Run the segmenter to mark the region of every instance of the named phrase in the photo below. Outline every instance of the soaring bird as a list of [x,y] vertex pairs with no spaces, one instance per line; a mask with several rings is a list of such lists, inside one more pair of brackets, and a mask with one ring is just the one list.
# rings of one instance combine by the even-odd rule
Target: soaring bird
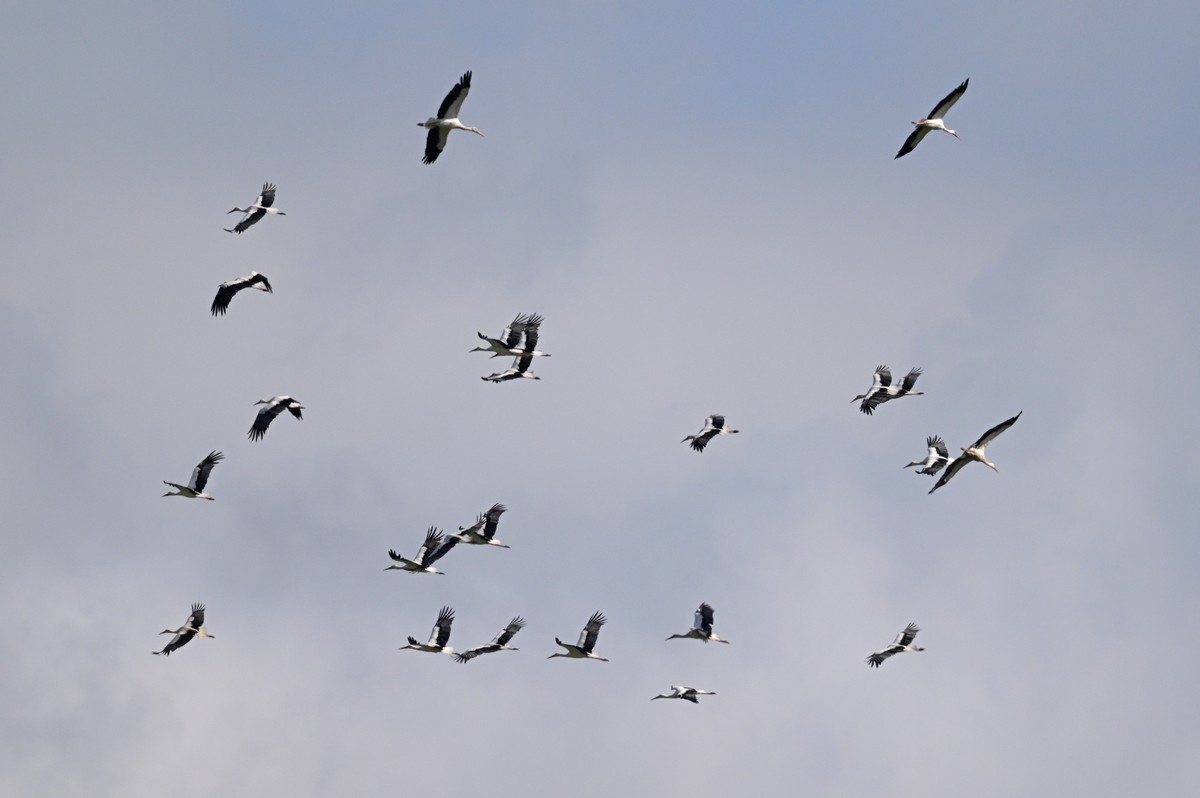
[[930,494],[944,485],[967,464],[974,461],[980,462],[998,472],[997,467],[986,458],[986,446],[1003,432],[1013,425],[1020,418],[1022,411],[1015,416],[995,426],[987,431],[970,448],[962,448],[962,454],[949,463],[942,475],[930,490]]
[[694,614],[693,628],[682,634],[673,634],[665,640],[680,638],[698,639],[706,642],[710,641],[729,643],[729,641],[721,638],[713,632],[714,608],[706,603],[702,603]]
[[500,338],[492,338],[478,331],[477,336],[485,342],[486,346],[472,348],[471,352],[479,351],[492,353],[492,358],[504,355],[518,357],[527,354],[531,356],[550,356],[549,353],[537,351],[536,347],[543,317],[536,314],[519,314],[503,332]]
[[928,453],[926,459],[912,462],[903,467],[924,466],[915,473],[925,475],[936,475],[950,460],[947,447],[943,439],[937,436],[927,437]]
[[250,430],[247,435],[251,441],[256,441],[261,439],[265,436],[267,429],[275,418],[286,408],[296,419],[302,420],[302,411],[306,408],[290,396],[276,396],[270,399],[257,401],[255,405],[261,404],[266,406],[259,410]]
[[941,130],[958,138],[957,132],[946,127],[943,121],[944,116],[966,91],[970,79],[967,79],[938,103],[926,118],[912,123],[915,127],[895,157],[897,159],[912,151],[930,130]]
[[870,667],[878,668],[884,660],[896,654],[913,651],[923,651],[924,648],[911,646],[915,636],[921,629],[914,623],[909,623],[902,632],[897,635],[893,643],[884,649],[870,655],[865,660]]
[[233,228],[225,228],[226,232],[241,234],[269,213],[273,215],[286,215],[286,213],[274,207],[276,187],[270,183],[264,183],[262,191],[255,201],[246,208],[235,207],[226,214],[237,212],[246,214]]
[[465,663],[480,655],[502,651],[514,651],[519,649],[507,645],[512,639],[527,623],[519,615],[511,620],[508,625],[495,636],[491,642],[468,650],[464,652],[453,654],[458,663]]
[[890,369],[885,365],[879,365],[875,371],[872,385],[868,392],[852,399],[851,403],[861,400],[860,411],[868,415],[872,415],[875,409],[882,403],[908,395],[923,395],[923,392],[913,391],[917,378],[922,374],[921,368],[912,368],[906,375],[900,385],[893,384]]
[[415,557],[410,559],[399,555],[394,549],[388,552],[392,560],[400,564],[389,566],[383,570],[399,570],[415,573],[421,572],[426,573],[443,574],[443,572],[433,567],[433,564],[451,550],[460,540],[455,536],[443,536],[442,532],[432,525],[427,531],[424,541]]
[[211,307],[212,315],[224,315],[233,297],[240,291],[247,288],[251,288],[270,293],[272,289],[268,279],[263,275],[253,270],[249,275],[225,282],[220,285]]
[[691,441],[691,448],[697,452],[703,452],[711,439],[718,435],[735,434],[740,430],[726,428],[724,415],[711,415],[706,418],[704,427],[698,434],[686,436],[681,442]]
[[408,644],[399,648],[400,650],[409,649],[430,653],[441,653],[454,654],[453,649],[447,645],[449,639],[454,618],[454,610],[447,606],[442,608],[434,625],[428,642],[423,644],[410,635],[407,639]]
[[522,354],[514,360],[514,365],[502,372],[498,372],[480,379],[497,383],[518,379],[526,379],[541,380],[538,376],[529,370],[534,356],[533,354]]
[[600,656],[593,651],[600,629],[608,621],[601,612],[595,612],[581,631],[578,644],[574,645],[562,642],[556,636],[555,640],[556,644],[565,649],[566,653],[555,653],[547,657],[582,658],[609,661],[604,657]]
[[446,144],[450,130],[456,129],[469,131],[484,136],[477,128],[463,125],[458,118],[461,107],[470,89],[472,73],[468,70],[446,96],[439,108],[437,117],[432,117],[417,125],[429,129],[423,163],[430,164],[436,161]]
[[213,497],[203,492],[208,480],[210,472],[217,463],[224,458],[223,452],[213,451],[194,468],[191,478],[187,486],[167,481],[162,481],[167,485],[176,489],[176,492],[163,493],[163,497],[176,496],[213,500]]
[[699,704],[697,696],[702,695],[716,695],[715,692],[685,686],[675,685],[671,686],[672,693],[668,694],[660,694],[655,696],[650,700],[661,699],[680,699],[688,701],[694,704]]
[[174,636],[161,651],[151,652],[156,655],[168,656],[174,651],[186,644],[195,636],[214,638],[204,626],[205,604],[193,603],[191,612],[185,624],[177,629],[166,629],[158,634],[173,634]]
[[506,548],[511,548],[494,537],[497,529],[500,517],[507,509],[502,503],[496,503],[486,512],[479,515],[475,524],[467,528],[460,527],[457,532],[447,535],[465,543],[479,545],[488,545]]

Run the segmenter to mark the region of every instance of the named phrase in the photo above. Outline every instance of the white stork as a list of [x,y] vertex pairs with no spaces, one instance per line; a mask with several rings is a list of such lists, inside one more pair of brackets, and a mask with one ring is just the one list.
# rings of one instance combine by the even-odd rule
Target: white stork
[[203,492],[212,469],[225,456],[220,451],[213,451],[194,468],[190,481],[186,486],[171,482],[163,481],[167,485],[176,489],[176,492],[163,493],[163,497],[176,496],[213,500],[215,498]]
[[694,617],[693,628],[682,634],[673,634],[665,640],[669,640],[678,638],[685,639],[698,639],[705,642],[712,641],[729,644],[729,641],[721,638],[713,632],[714,609],[706,603],[702,603],[696,611]]
[[502,372],[498,372],[489,376],[481,377],[481,379],[495,383],[519,379],[527,379],[540,380],[539,376],[528,370],[532,363],[534,354],[524,354],[516,358],[513,366]]
[[916,126],[895,157],[897,159],[912,151],[922,140],[930,130],[941,130],[958,138],[957,132],[946,127],[943,120],[944,116],[966,91],[970,79],[967,79],[938,103],[925,119],[911,123]]
[[913,391],[917,378],[922,374],[921,368],[912,368],[906,375],[900,385],[893,384],[890,369],[885,365],[879,365],[875,371],[872,385],[868,392],[852,399],[851,403],[861,400],[860,411],[868,415],[872,415],[875,409],[885,402],[908,395],[923,395],[923,392]]
[[688,701],[694,704],[699,704],[697,696],[702,695],[716,695],[714,691],[709,691],[686,686],[671,685],[672,694],[660,694],[655,696],[650,700],[663,699],[680,699]]
[[476,347],[470,351],[492,352],[492,358],[504,355],[518,357],[527,354],[531,356],[551,356],[536,349],[540,328],[543,318],[536,314],[519,314],[503,332],[499,339],[489,337],[481,332],[477,332],[478,337],[488,344],[483,347]]
[[915,647],[911,644],[920,628],[914,623],[909,623],[902,632],[897,635],[893,643],[884,649],[870,655],[865,660],[870,667],[878,668],[884,660],[898,653],[917,651],[924,651],[923,647]]
[[569,658],[584,658],[605,661],[609,661],[604,657],[600,656],[593,651],[601,627],[608,621],[601,612],[597,611],[591,617],[581,632],[578,643],[574,645],[563,642],[556,637],[555,643],[565,649],[566,653],[553,653],[548,658],[560,657]]
[[453,649],[447,645],[449,639],[454,618],[454,610],[445,605],[441,610],[434,625],[428,642],[423,644],[410,635],[407,639],[408,644],[399,648],[400,650],[409,649],[430,653],[441,653],[454,654]]
[[161,651],[151,652],[156,655],[168,656],[174,651],[186,644],[195,636],[214,638],[203,625],[204,624],[205,604],[193,603],[191,612],[185,624],[177,629],[166,629],[158,634],[171,634],[175,635]]
[[477,128],[463,125],[458,118],[462,104],[470,90],[472,72],[468,70],[445,97],[439,108],[437,117],[432,117],[417,125],[429,129],[423,163],[430,164],[435,162],[446,145],[450,130],[456,129],[469,131],[484,136]]
[[411,559],[401,556],[394,549],[388,552],[392,560],[400,564],[389,566],[383,570],[399,570],[415,573],[421,572],[426,573],[443,574],[443,572],[433,567],[433,564],[451,550],[460,540],[453,536],[444,536],[436,527],[432,526],[428,530],[423,543],[415,557]]
[[691,448],[697,452],[703,452],[711,439],[718,435],[735,434],[740,430],[726,428],[724,415],[711,415],[706,418],[704,427],[698,434],[685,437],[681,442],[691,441]]
[[232,299],[237,293],[246,288],[253,288],[264,292],[273,293],[272,288],[267,278],[253,270],[249,275],[225,282],[220,285],[211,307],[211,312],[213,316],[225,314]]
[[257,401],[255,405],[261,404],[266,406],[259,410],[251,428],[248,432],[248,436],[251,441],[256,441],[261,439],[265,436],[267,429],[275,418],[286,408],[296,419],[302,420],[302,411],[306,408],[293,398],[288,396],[276,396],[270,399]]
[[246,208],[235,207],[226,214],[237,212],[246,214],[233,228],[225,228],[226,232],[241,234],[269,213],[273,215],[287,215],[274,207],[276,187],[270,183],[264,183],[262,191],[255,201]]
[[1020,418],[1022,411],[1015,416],[995,426],[987,431],[970,448],[962,448],[963,453],[948,464],[945,471],[928,493],[930,494],[947,483],[960,470],[971,461],[978,461],[998,472],[997,467],[986,458],[986,446],[1003,432],[1013,425]]
[[500,632],[496,635],[490,643],[470,649],[464,652],[453,654],[458,663],[465,663],[480,655],[502,651],[514,651],[519,649],[507,645],[512,639],[526,624],[525,620],[518,615]]
[[924,460],[911,462],[903,467],[924,466],[915,473],[923,475],[936,475],[950,460],[947,447],[943,439],[937,436],[927,437],[928,454]]
[[511,547],[494,538],[500,517],[507,509],[502,503],[496,503],[485,513],[479,515],[476,523],[469,527],[460,527],[456,533],[447,536],[455,538],[464,543],[479,545],[488,545],[506,548]]

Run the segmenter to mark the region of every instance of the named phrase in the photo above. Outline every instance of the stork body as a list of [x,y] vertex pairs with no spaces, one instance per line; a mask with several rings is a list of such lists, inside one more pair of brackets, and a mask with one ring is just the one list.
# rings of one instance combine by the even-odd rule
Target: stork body
[[187,498],[195,498],[211,500],[215,498],[204,492],[211,470],[225,456],[220,451],[213,451],[194,468],[190,481],[186,486],[171,482],[163,481],[167,485],[176,489],[176,491],[163,494],[163,497],[172,496],[181,496]]
[[958,134],[953,130],[947,128],[944,122],[944,116],[966,91],[969,80],[968,78],[939,102],[933,109],[926,118],[912,123],[916,127],[906,140],[895,157],[897,159],[912,151],[931,130],[940,130],[958,138]]
[[728,640],[723,639],[713,632],[714,609],[706,603],[702,603],[695,613],[693,627],[683,634],[673,634],[665,640],[678,639],[697,639],[706,642],[712,641],[729,644]]
[[513,618],[505,628],[495,636],[491,642],[454,655],[457,662],[464,663],[484,654],[494,653],[501,651],[514,651],[519,649],[507,645],[512,639],[526,624],[525,620],[519,616]]
[[193,603],[191,612],[185,624],[177,629],[166,629],[158,634],[170,634],[175,635],[161,651],[151,652],[156,655],[168,656],[174,651],[190,642],[196,636],[214,638],[204,626],[205,604]]
[[443,653],[450,654],[454,653],[452,648],[447,645],[448,643],[454,618],[454,610],[447,606],[442,608],[434,625],[428,642],[422,643],[410,635],[407,639],[407,645],[400,647],[400,650],[410,649],[428,653]]
[[691,441],[691,448],[697,452],[702,452],[711,440],[718,435],[735,434],[740,430],[726,428],[725,423],[725,417],[721,415],[710,415],[706,420],[703,428],[698,434],[686,436],[681,442]]
[[520,357],[524,355],[535,356],[549,356],[549,354],[536,349],[543,317],[536,314],[519,314],[503,332],[500,338],[492,338],[478,331],[477,336],[485,342],[487,346],[477,347],[469,351],[492,352],[491,357],[507,356]]
[[1016,422],[1024,411],[1021,411],[1015,416],[997,425],[986,432],[970,447],[962,448],[963,453],[948,464],[944,472],[929,492],[930,494],[944,485],[964,467],[971,462],[979,462],[998,472],[996,465],[988,460],[986,454],[986,446]]
[[541,380],[538,376],[529,370],[533,359],[533,354],[523,354],[516,359],[513,366],[502,372],[495,373],[489,376],[484,377],[480,379],[497,383],[519,379],[526,379]]
[[466,528],[460,527],[458,531],[447,536],[457,538],[460,542],[476,545],[487,545],[506,548],[511,548],[494,537],[495,535],[500,517],[508,509],[502,504],[496,503],[485,513],[479,515],[476,523]]
[[660,694],[655,696],[650,700],[663,699],[679,699],[688,701],[694,704],[699,704],[697,696],[704,695],[716,695],[714,691],[709,691],[686,686],[672,685],[670,694]]
[[872,415],[876,408],[883,403],[909,395],[923,395],[923,392],[913,390],[916,381],[923,371],[919,368],[911,368],[899,385],[893,384],[891,370],[885,365],[879,365],[875,371],[872,386],[866,393],[858,396],[851,400],[851,404],[861,400],[860,411],[868,415]]
[[912,646],[916,634],[921,630],[915,623],[909,623],[902,632],[897,635],[893,643],[889,646],[868,656],[865,661],[871,667],[877,668],[888,658],[896,654],[907,652],[923,651],[924,648]]
[[252,442],[262,439],[273,420],[286,409],[298,420],[302,420],[302,411],[306,408],[290,396],[276,396],[270,399],[257,401],[256,405],[261,404],[266,406],[259,410],[250,430],[247,435]]
[[238,212],[246,214],[233,228],[226,228],[226,232],[241,234],[255,224],[267,214],[276,215],[287,215],[274,207],[276,187],[270,183],[264,183],[262,191],[255,201],[246,208],[235,207],[226,214]]
[[453,536],[443,536],[442,532],[432,525],[427,531],[424,541],[415,557],[410,559],[400,555],[394,550],[389,550],[389,556],[396,564],[389,566],[383,570],[400,570],[412,573],[424,573],[443,574],[443,572],[433,567],[433,564],[451,550],[460,540]]
[[237,293],[246,288],[251,288],[265,292],[272,293],[272,288],[267,278],[253,270],[249,275],[225,282],[221,284],[211,306],[211,312],[213,316],[225,314],[232,299]]
[[437,117],[432,117],[417,125],[428,129],[425,153],[423,160],[423,164],[433,164],[445,148],[450,130],[466,130],[484,136],[477,128],[464,125],[458,118],[462,104],[470,90],[472,73],[468,70],[445,97],[439,108]]
[[605,658],[593,652],[600,629],[608,620],[602,613],[597,611],[591,617],[581,632],[578,643],[574,644],[565,643],[556,637],[554,642],[564,649],[565,653],[554,653],[547,658],[561,657],[568,658],[591,659],[603,661],[609,661]]
[[923,466],[915,473],[923,475],[936,475],[950,460],[947,447],[943,439],[937,436],[927,437],[928,454],[925,459],[907,464],[904,468],[916,466]]

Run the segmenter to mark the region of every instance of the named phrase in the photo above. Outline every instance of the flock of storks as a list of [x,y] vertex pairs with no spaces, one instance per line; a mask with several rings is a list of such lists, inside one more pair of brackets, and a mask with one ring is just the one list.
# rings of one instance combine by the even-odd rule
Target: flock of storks
[[[510,548],[495,537],[500,517],[508,508],[498,503],[480,514],[472,525],[448,534],[430,526],[417,553],[411,559],[389,549],[392,564],[385,569],[416,573],[443,574],[433,565],[460,543]],[[537,348],[543,318],[537,314],[519,314],[496,339],[477,332],[484,345],[471,350],[491,353],[491,357],[513,357],[513,363],[508,369],[481,378],[492,383],[540,378],[529,370],[535,357],[549,357]],[[920,466],[917,474],[935,476],[944,469],[929,494],[942,487],[967,464],[976,460],[995,470],[996,466],[987,459],[986,446],[1019,419],[1019,414],[993,427],[953,459],[942,437],[927,437],[928,456],[904,467]],[[448,645],[455,611],[447,606],[440,610],[427,643],[410,636],[402,649],[451,654],[462,664],[488,653],[518,650],[508,644],[527,624],[521,616],[515,617],[489,642],[457,653]],[[463,130],[483,135],[478,129],[462,124],[457,117],[471,86],[471,74],[468,70],[445,97],[436,116],[418,124],[428,130],[423,164],[433,164],[444,150],[451,130]],[[854,398],[863,414],[872,415],[883,403],[924,393],[912,390],[922,370],[912,368],[897,385],[886,365],[877,367],[870,390]],[[895,157],[902,157],[913,150],[932,129],[958,136],[944,125],[944,116],[968,88],[966,80],[937,104],[927,117],[913,123],[915,127]],[[575,645],[555,638],[556,644],[564,650],[549,656],[608,661],[594,651],[600,631],[608,619],[597,611],[586,622]],[[277,396],[256,402],[262,405],[247,435],[251,441],[262,440],[273,420],[285,410],[300,420],[305,406],[290,396]],[[243,213],[243,218],[226,232],[242,234],[267,215],[286,215],[275,206],[276,186],[266,182],[256,200],[245,208],[236,207],[227,213]],[[220,284],[211,306],[212,315],[225,315],[234,296],[246,288],[272,293],[269,279],[255,271],[246,276]],[[187,485],[163,481],[175,490],[162,495],[213,500],[204,490],[214,467],[225,457],[214,450],[196,466]],[[174,636],[157,655],[168,655],[197,637],[212,637],[205,627],[205,604],[195,603],[184,625],[160,632]],[[714,608],[702,602],[688,631],[667,637],[729,643],[713,632]],[[896,653],[924,650],[912,644],[920,627],[910,622],[889,646],[866,657],[867,664],[876,668]],[[739,432],[727,427],[723,415],[709,415],[699,433],[683,438],[695,452],[703,452],[713,438]],[[653,699],[677,699],[698,703],[698,696],[716,693],[687,686],[672,686],[670,693],[655,695]]]

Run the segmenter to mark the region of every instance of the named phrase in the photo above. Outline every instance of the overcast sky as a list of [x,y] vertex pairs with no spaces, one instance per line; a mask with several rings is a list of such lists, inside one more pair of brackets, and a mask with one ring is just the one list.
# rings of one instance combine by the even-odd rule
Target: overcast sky
[[[786,3],[126,3],[16,2],[0,11],[0,269],[0,452],[3,576],[0,580],[0,794],[36,796],[497,794],[550,795],[1193,795],[1200,786],[1197,601],[1196,338],[1200,8],[1193,3],[847,3],[813,10]],[[498,531],[511,550],[460,546],[441,562],[445,577],[385,572],[388,548],[414,554],[427,527],[463,526],[496,501],[509,506]],[[536,381],[480,382],[508,363],[466,351],[521,312],[544,314]],[[974,464],[930,497],[931,480],[903,469],[938,434],[955,450],[1021,410],[1021,420],[988,449],[999,473]],[[512,651],[457,665],[450,657],[397,650],[408,635],[424,639],[443,604],[456,609],[452,646],[484,644],[515,614],[529,619]],[[423,166],[424,121],[466,69],[475,75],[461,118],[487,135],[454,134],[437,164]],[[864,416],[850,403],[879,363],[925,369],[914,396]],[[914,153],[892,160],[916,120],[968,76],[971,87],[947,118],[962,139],[932,132]],[[611,662],[546,661],[597,609],[609,616],[596,648]],[[160,498],[212,449],[226,452],[208,484],[216,502]],[[242,292],[223,318],[208,313],[218,283],[256,270],[269,276],[275,293]],[[246,440],[258,398],[299,397],[305,420],[280,415],[260,443]],[[222,231],[269,180],[283,211],[236,237]],[[913,620],[927,649],[869,669],[862,661]],[[166,658],[152,657],[198,601],[212,633]],[[725,647],[678,640],[701,600],[713,604]],[[679,442],[713,412],[740,430],[697,455]],[[647,700],[674,683],[717,691],[699,705]]]

